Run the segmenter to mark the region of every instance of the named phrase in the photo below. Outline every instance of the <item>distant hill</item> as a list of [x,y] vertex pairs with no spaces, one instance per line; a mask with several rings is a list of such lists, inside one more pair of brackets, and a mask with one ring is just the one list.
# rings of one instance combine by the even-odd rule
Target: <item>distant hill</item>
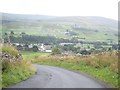
[[31,15],[27,14],[29,15],[19,14],[14,14],[2,13],[3,19],[6,20],[12,20],[16,21],[27,20],[45,20],[53,18],[55,18],[55,16],[51,16],[43,15]]
[[38,35],[45,36],[49,35],[50,36],[54,36],[58,38],[65,38],[69,39],[72,38],[76,38],[80,40],[87,41],[94,41],[117,42],[118,28],[118,21],[107,18],[94,16],[73,16],[59,17],[55,16],[39,15],[32,15],[14,14],[2,13],[3,32],[3,33],[6,32],[14,31],[15,33],[20,34],[21,32],[25,32],[32,35]]

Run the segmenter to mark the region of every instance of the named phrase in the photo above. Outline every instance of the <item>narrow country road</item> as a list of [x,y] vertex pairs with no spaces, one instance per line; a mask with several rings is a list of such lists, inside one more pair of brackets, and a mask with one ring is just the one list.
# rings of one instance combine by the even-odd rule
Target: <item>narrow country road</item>
[[37,74],[28,79],[17,84],[13,86],[7,87],[10,88],[106,88],[106,87],[95,80],[92,79],[88,77],[81,74],[76,73],[71,71],[56,67],[44,65],[36,65],[35,63],[35,67],[37,68]]

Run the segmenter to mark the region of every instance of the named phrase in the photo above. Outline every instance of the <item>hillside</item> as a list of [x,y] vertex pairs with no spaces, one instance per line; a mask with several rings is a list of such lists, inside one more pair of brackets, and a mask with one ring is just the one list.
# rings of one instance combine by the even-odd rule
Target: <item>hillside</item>
[[54,36],[58,38],[68,38],[66,39],[76,38],[82,41],[90,41],[113,42],[117,42],[118,28],[117,29],[118,25],[117,24],[118,22],[114,20],[102,17],[90,16],[77,16],[59,17],[54,16],[36,15],[28,15],[16,14],[12,14],[2,13],[2,17],[3,29],[2,28],[3,33],[13,31],[18,34],[19,34],[22,32],[24,32],[31,35],[36,35],[45,36],[49,35],[50,36]]

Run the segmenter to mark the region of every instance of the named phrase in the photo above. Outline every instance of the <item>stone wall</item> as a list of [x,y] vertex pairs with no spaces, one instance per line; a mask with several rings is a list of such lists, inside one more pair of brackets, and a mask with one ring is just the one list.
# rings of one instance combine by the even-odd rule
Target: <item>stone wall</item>
[[5,61],[13,62],[17,61],[21,61],[23,59],[21,54],[19,54],[15,56],[9,54],[4,52],[2,52],[4,53],[0,52],[0,60]]

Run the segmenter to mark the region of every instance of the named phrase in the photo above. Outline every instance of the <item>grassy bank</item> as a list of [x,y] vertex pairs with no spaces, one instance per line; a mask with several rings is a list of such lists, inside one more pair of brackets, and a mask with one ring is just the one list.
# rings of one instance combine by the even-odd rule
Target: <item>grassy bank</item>
[[2,87],[6,87],[12,85],[13,85],[19,82],[27,79],[33,75],[35,74],[35,67],[33,67],[32,63],[30,61],[26,60],[16,60],[15,58],[15,60],[11,62],[10,63],[9,58],[13,57],[12,58],[18,57],[19,52],[14,48],[12,47],[2,47],[2,52],[5,53],[7,53],[5,54],[10,56],[6,59],[3,59],[2,62]]
[[95,77],[98,79],[99,79],[103,81],[108,84],[109,84],[114,87],[118,87],[118,58],[116,54],[114,53],[110,54],[112,53],[105,53],[107,54],[100,55],[96,55],[86,56],[88,57],[84,56],[49,56],[51,55],[47,56],[39,56],[33,57],[35,58],[31,61],[35,63],[48,65],[61,67],[72,70],[83,72]]
[[4,87],[8,86],[13,85],[19,82],[27,79],[33,75],[35,74],[35,69],[30,62],[26,61],[19,61],[21,62],[11,63],[5,62],[2,64],[7,66],[5,70],[2,74],[2,87]]

